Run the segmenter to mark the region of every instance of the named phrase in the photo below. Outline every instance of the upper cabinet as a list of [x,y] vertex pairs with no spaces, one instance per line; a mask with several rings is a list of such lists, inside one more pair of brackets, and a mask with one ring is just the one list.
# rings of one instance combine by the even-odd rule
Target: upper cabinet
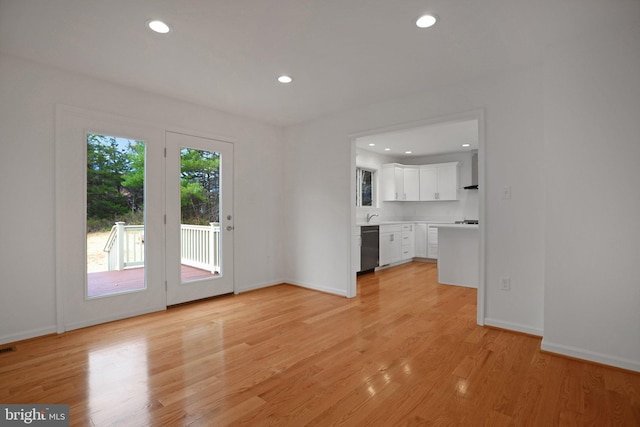
[[395,163],[382,165],[381,193],[383,201],[442,201],[457,200],[457,194],[459,170],[459,162],[446,163],[416,166],[412,165],[403,165]]
[[457,194],[459,170],[459,162],[453,162],[449,163],[445,163],[420,166],[419,170],[420,180],[420,201],[446,201],[457,200]]
[[404,199],[406,201],[418,201],[420,194],[420,189],[419,185],[420,181],[419,174],[419,168],[415,166],[404,166],[403,169]]
[[415,166],[408,166],[397,164],[386,164],[382,166],[382,200],[387,201],[418,201],[420,194],[420,176],[419,167]]

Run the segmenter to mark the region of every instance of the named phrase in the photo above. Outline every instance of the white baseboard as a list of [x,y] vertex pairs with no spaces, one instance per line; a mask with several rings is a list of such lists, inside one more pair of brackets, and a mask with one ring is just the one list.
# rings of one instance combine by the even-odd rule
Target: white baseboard
[[543,337],[543,329],[533,328],[529,326],[515,323],[502,321],[497,319],[485,318],[484,321],[484,325],[491,326],[503,329],[514,331],[536,336]]
[[471,285],[455,283],[439,282],[438,283],[442,285],[453,286],[457,286],[469,288],[478,289],[478,286],[476,285]]
[[52,325],[47,327],[34,329],[13,334],[5,335],[0,337],[0,344],[11,343],[28,339],[50,334],[56,333],[56,326]]
[[285,283],[305,288],[331,294],[342,296],[346,297],[346,290],[328,287],[320,286],[314,284],[310,284],[302,282],[289,280],[284,282]]
[[541,345],[542,350],[575,358],[612,366],[633,371],[640,372],[640,361],[627,359],[605,354],[594,352],[580,348],[549,342],[548,340],[543,338]]
[[287,283],[289,283],[283,280],[278,280],[276,281],[272,281],[261,283],[249,285],[247,286],[237,287],[234,292],[236,294],[264,288],[283,284]]
[[375,268],[375,271],[385,270],[385,269],[397,266],[408,263],[413,261],[413,259],[405,259],[407,260],[402,260],[397,262],[383,265]]
[[69,331],[82,328],[110,322],[124,319],[143,315],[155,312],[167,310],[165,306],[159,306],[147,310],[128,313],[120,313],[116,315],[110,316],[106,316],[102,318],[97,319],[93,319],[90,321],[85,321],[66,324],[64,326],[64,331]]

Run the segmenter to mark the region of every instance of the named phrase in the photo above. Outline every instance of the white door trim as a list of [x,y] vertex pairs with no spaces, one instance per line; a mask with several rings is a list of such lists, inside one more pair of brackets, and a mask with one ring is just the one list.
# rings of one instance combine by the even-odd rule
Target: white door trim
[[[227,136],[217,135],[177,126],[121,116],[114,114],[61,104],[56,104],[55,131],[55,246],[56,253],[55,258],[56,271],[55,275],[56,315],[56,332],[60,333],[76,328],[166,309],[166,292],[163,287],[166,277],[166,267],[163,263],[157,280],[162,288],[162,300],[147,309],[130,312],[123,312],[117,315],[100,317],[98,322],[70,322],[65,316],[66,306],[69,302],[66,297],[64,284],[70,274],[64,262],[64,257],[68,255],[69,238],[64,221],[68,203],[73,201],[64,185],[69,182],[68,171],[61,167],[63,158],[69,151],[73,152],[67,144],[69,137],[69,130],[64,128],[70,119],[77,118],[118,124],[115,126],[144,128],[149,132],[156,133],[165,147],[165,132],[182,133],[225,142],[234,143],[237,139]],[[158,246],[162,249],[162,263],[166,260],[165,236],[163,231],[162,244]],[[75,154],[81,156],[85,155],[85,151]],[[162,204],[163,210],[166,204],[163,199]],[[164,174],[162,180],[164,193]],[[77,176],[72,179],[83,179]],[[121,136],[127,136],[125,131]],[[86,158],[81,161],[85,164]],[[82,217],[87,216],[82,212]]]
[[[485,269],[486,227],[486,201],[485,160],[485,113],[483,108],[470,111],[452,114],[368,130],[348,135],[349,141],[350,162],[348,163],[351,189],[356,187],[355,167],[356,163],[356,138],[400,130],[449,122],[472,120],[477,120],[478,126],[478,156],[479,212],[479,274],[477,300],[477,325],[484,325],[486,297]],[[356,222],[356,197],[354,191],[350,191],[348,201],[350,207],[348,221],[351,238],[349,252],[350,264],[348,280],[347,297],[355,297],[357,293],[357,271],[353,261],[357,254],[358,244],[355,232]]]
[[[166,256],[167,304],[172,305],[229,293],[235,293],[234,268],[234,225],[235,221],[234,174],[234,144],[226,141],[217,140],[203,136],[197,136],[182,132],[166,131],[166,154],[165,193],[167,198],[165,202],[166,222]],[[172,203],[171,199],[180,197],[180,150],[184,147],[200,150],[217,152],[221,154],[220,173],[220,187],[221,191],[219,216],[221,257],[220,263],[222,276],[220,276],[182,283],[180,271],[180,233],[178,227],[180,223],[181,211],[179,204]]]

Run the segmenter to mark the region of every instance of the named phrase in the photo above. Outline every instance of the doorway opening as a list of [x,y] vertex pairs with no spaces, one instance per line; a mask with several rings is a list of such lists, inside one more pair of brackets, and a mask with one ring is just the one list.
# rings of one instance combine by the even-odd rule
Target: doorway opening
[[[360,241],[359,226],[385,222],[414,223],[413,236],[405,237],[404,227],[397,234],[403,245],[408,242],[413,248],[396,252],[408,255],[392,262],[391,266],[418,259],[432,261],[438,258],[429,251],[428,232],[430,223],[454,223],[477,224],[478,245],[477,280],[478,295],[477,314],[478,324],[483,324],[484,311],[484,110],[474,111],[371,130],[351,135],[351,165],[352,188],[357,188],[357,170],[365,168],[376,172],[377,179],[373,186],[378,203],[365,207],[357,205],[357,193],[351,196],[352,227],[355,231],[352,235],[352,268],[348,296],[355,296],[357,292],[357,273],[359,269]],[[432,183],[427,176],[427,172],[433,173],[438,166],[444,172],[454,163],[458,169],[457,185],[444,197],[442,191],[435,190],[436,197],[429,197],[428,184]],[[412,173],[399,178],[398,169]],[[389,178],[396,189],[389,193]],[[403,188],[402,197],[398,197],[397,188]],[[448,182],[452,179],[441,181],[438,176],[437,183]],[[386,170],[393,171],[387,174],[379,173]],[[416,185],[407,186],[416,180]]]

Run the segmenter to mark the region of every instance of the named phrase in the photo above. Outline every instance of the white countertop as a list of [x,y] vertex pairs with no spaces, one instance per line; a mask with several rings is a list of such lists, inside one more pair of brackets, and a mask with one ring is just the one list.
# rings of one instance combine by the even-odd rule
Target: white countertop
[[453,225],[454,220],[450,221],[437,220],[433,221],[425,220],[417,220],[415,221],[387,221],[367,223],[365,222],[360,222],[356,223],[356,226],[372,226],[379,225],[377,226],[385,225],[408,224],[432,224]]
[[477,229],[479,228],[478,224],[432,224],[432,226],[439,228],[444,228],[463,229]]

